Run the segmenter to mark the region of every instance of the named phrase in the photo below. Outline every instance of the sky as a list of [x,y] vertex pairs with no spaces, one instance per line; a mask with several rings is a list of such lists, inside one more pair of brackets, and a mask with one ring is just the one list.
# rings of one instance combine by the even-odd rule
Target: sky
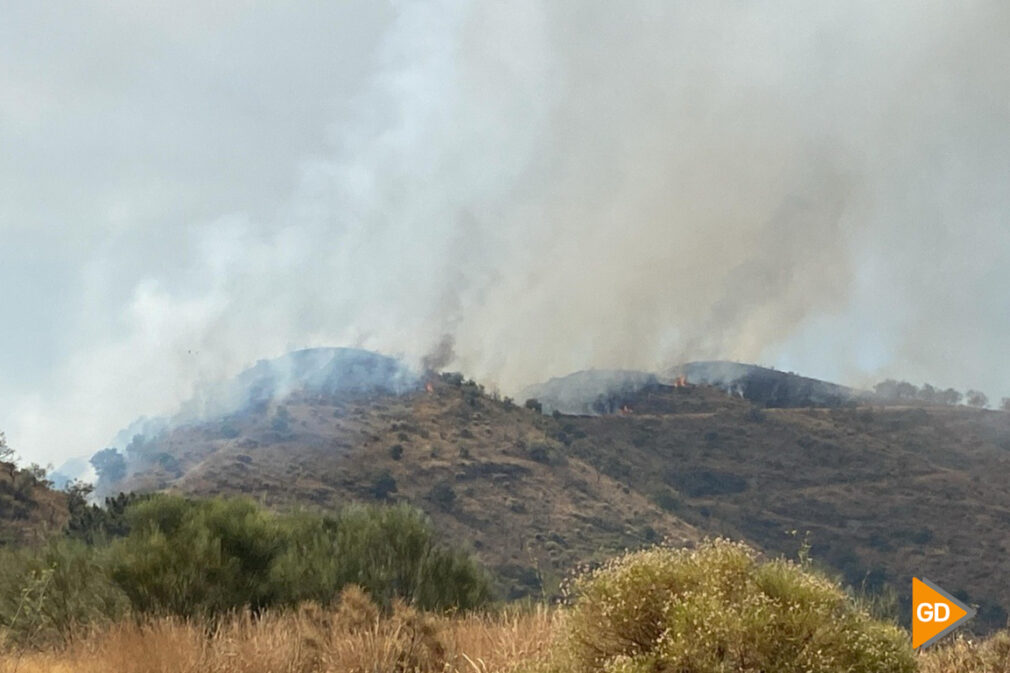
[[696,358],[740,359],[860,386],[891,377],[1010,396],[1010,366],[1004,347],[1010,316],[1010,5],[1002,1],[718,0],[709,3],[586,0],[298,2],[18,2],[0,0],[0,424],[23,459],[54,464],[99,450],[136,417],[170,414],[197,389],[292,349],[326,345],[370,348],[418,362],[449,334],[456,345],[451,365],[504,392],[590,366],[657,369]]

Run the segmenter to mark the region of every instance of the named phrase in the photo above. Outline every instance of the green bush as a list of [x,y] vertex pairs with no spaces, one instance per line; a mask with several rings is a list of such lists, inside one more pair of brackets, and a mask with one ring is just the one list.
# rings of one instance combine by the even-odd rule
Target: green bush
[[349,506],[331,515],[274,513],[245,498],[188,499],[169,495],[109,499],[105,511],[85,504],[86,489],[70,493],[75,504],[67,535],[42,547],[0,551],[0,644],[30,645],[68,638],[78,626],[119,619],[126,614],[214,618],[236,610],[291,606],[307,600],[331,605],[346,585],[359,584],[379,604],[388,608],[397,599],[424,610],[472,609],[491,599],[489,576],[468,554],[438,544],[430,521],[423,513],[408,506]]
[[284,549],[285,541],[275,516],[250,500],[232,499],[190,500],[162,494],[127,509],[130,534],[113,544],[111,557],[111,575],[127,594],[136,610],[143,613],[211,616],[241,607],[262,608],[276,602],[277,597],[270,581],[271,565]]
[[895,625],[876,620],[854,603],[840,586],[807,567],[783,560],[762,560],[746,545],[717,540],[688,551],[658,547],[626,555],[577,579],[572,586],[575,600],[561,644],[544,668],[565,673],[675,671],[679,673],[713,673],[753,671],[796,672],[901,673],[915,670],[915,660],[906,633]]
[[256,610],[273,605],[292,605],[308,599],[324,604],[332,602],[344,586],[354,583],[366,589],[378,603],[388,606],[396,597],[422,609],[473,608],[490,600],[489,582],[483,570],[466,554],[438,546],[429,518],[410,506],[349,506],[331,517],[308,514],[277,515],[246,499],[189,500],[162,494],[126,510],[131,534],[112,545],[112,576],[130,598],[134,609],[143,613],[211,616],[246,606]]
[[88,546],[77,540],[57,539],[40,548],[0,551],[0,645],[32,646],[66,640],[78,626],[115,620],[125,615],[129,607],[129,599],[110,579],[105,569],[106,561],[104,550]]
[[400,598],[416,607],[427,610],[470,609],[484,604],[491,599],[490,582],[487,574],[468,554],[437,545],[431,521],[420,511],[405,504],[390,507],[349,506],[333,519],[302,517],[292,524],[296,530],[290,546],[274,566],[273,578],[288,602],[311,600],[324,604],[332,602],[342,587],[352,583],[361,586],[381,605],[389,608],[394,598]]

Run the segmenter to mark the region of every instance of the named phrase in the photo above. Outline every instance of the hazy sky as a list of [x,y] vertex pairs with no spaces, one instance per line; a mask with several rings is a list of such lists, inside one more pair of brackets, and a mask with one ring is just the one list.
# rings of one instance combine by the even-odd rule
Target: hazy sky
[[688,2],[555,0],[495,2],[19,2],[0,1],[0,427],[26,459],[57,462],[98,450],[136,416],[169,413],[198,386],[295,347],[357,345],[418,359],[446,334],[455,336],[458,367],[505,391],[588,366],[657,368],[694,358],[735,357],[863,386],[886,376],[1010,395],[1010,359],[1004,354],[1010,316],[1010,6],[1001,0],[952,3],[945,0]]

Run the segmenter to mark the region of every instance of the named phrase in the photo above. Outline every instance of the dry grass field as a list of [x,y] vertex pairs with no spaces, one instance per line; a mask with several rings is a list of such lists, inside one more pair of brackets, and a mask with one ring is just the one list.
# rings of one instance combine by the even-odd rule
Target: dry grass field
[[546,651],[560,615],[554,610],[507,611],[494,615],[439,617],[422,614],[401,605],[390,616],[382,617],[366,597],[346,590],[340,609],[326,612],[309,603],[296,611],[267,614],[261,618],[235,617],[213,628],[205,624],[168,619],[141,624],[125,622],[103,631],[81,635],[66,647],[50,651],[9,654],[0,660],[0,673],[319,673],[327,672],[394,673],[490,673],[510,670]]
[[[238,616],[213,629],[201,624],[168,619],[142,624],[125,622],[103,631],[83,635],[63,649],[0,656],[0,673],[492,673],[514,671],[542,658],[549,650],[564,616],[560,611],[544,608],[491,615],[432,617],[401,608],[391,617],[380,617],[368,608],[326,612],[308,604],[296,612],[269,614],[258,620]],[[983,641],[958,637],[917,657],[920,673],[1010,673],[1010,633],[1002,631]]]

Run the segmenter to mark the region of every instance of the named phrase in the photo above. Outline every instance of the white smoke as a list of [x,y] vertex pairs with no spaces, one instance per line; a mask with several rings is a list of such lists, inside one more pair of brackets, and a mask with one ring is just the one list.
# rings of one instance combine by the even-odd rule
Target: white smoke
[[[455,367],[507,392],[586,367],[654,370],[689,359],[724,358],[766,362],[855,384],[884,375],[1006,391],[995,359],[1010,322],[1001,297],[1010,240],[1005,224],[1009,193],[1010,45],[1001,33],[1010,15],[1003,2],[890,2],[603,2],[527,0],[481,3],[446,1],[399,3],[362,89],[327,132],[328,147],[305,160],[296,188],[275,217],[231,215],[186,229],[183,262],[138,276],[110,331],[93,327],[109,315],[82,317],[81,332],[90,335],[60,369],[58,394],[20,399],[11,433],[26,452],[57,457],[94,450],[134,416],[171,412],[199,383],[228,377],[254,361],[300,347],[338,345],[371,348],[418,362],[449,334],[454,341]],[[109,258],[97,257],[91,294],[101,295]]]

